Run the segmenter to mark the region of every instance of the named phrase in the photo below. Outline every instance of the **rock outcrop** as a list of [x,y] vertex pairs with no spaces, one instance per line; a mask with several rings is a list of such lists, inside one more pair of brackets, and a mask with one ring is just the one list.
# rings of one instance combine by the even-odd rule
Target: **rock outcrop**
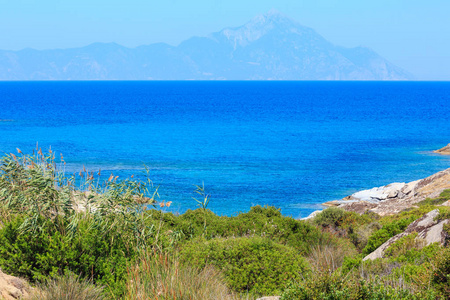
[[433,151],[434,153],[438,153],[444,155],[450,155],[450,142],[448,145],[440,149]]
[[448,238],[447,233],[443,230],[444,224],[450,223],[449,219],[437,221],[436,218],[439,214],[439,212],[436,208],[435,210],[431,211],[409,225],[405,231],[391,238],[379,247],[373,252],[365,257],[363,260],[372,260],[384,257],[385,251],[394,243],[401,238],[410,234],[417,232],[416,240],[422,241],[424,246],[426,246],[436,242],[444,245]]
[[405,209],[412,207],[417,203],[428,198],[436,198],[446,189],[450,189],[450,168],[432,175],[424,179],[406,183],[394,183],[384,186],[361,191],[355,193],[340,200],[323,203],[327,206],[337,206],[346,210],[361,213],[367,211],[371,211],[382,216],[395,214]]
[[16,277],[5,274],[0,270],[0,299],[10,300],[27,298],[30,292],[30,288],[27,282],[23,280]]

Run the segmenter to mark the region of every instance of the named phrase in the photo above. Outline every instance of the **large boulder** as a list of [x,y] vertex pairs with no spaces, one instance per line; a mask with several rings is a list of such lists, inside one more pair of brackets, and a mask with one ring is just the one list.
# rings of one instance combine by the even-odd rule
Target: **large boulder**
[[409,225],[405,231],[391,238],[380,246],[373,252],[366,256],[363,260],[372,260],[384,257],[385,251],[394,243],[401,238],[410,234],[417,232],[417,236],[416,239],[422,240],[424,246],[430,245],[432,243],[436,243],[444,244],[448,238],[447,234],[443,229],[444,224],[450,223],[450,220],[448,219],[437,221],[436,218],[439,214],[439,210],[435,209],[426,214],[422,217],[413,222]]
[[5,274],[0,270],[0,299],[10,300],[27,298],[29,296],[30,288],[27,282],[23,280],[16,277]]

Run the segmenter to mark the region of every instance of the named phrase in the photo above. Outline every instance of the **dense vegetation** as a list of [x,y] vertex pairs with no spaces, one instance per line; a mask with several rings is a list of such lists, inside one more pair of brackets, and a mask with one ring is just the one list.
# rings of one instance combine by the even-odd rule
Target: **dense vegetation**
[[[438,199],[427,199],[416,208],[394,216],[380,217],[374,214],[358,214],[335,208],[327,209],[311,220],[301,221],[281,215],[277,208],[256,206],[234,217],[218,216],[208,210],[209,197],[203,187],[198,186],[196,191],[199,208],[180,215],[162,212],[161,207],[170,206],[170,202],[159,201],[158,192],[146,175],[143,180],[117,178],[112,175],[105,179],[100,172],[82,171],[69,177],[65,172],[63,156],[57,162],[52,151],[47,154],[38,149],[34,155],[12,154],[2,157],[0,165],[0,268],[6,273],[22,277],[38,287],[36,299],[62,299],[62,295],[69,293],[77,294],[73,299],[252,299],[264,295],[281,295],[283,299],[447,299],[450,295],[450,249],[433,244],[426,247],[411,235],[399,240],[388,249],[385,258],[363,263],[362,259],[391,237],[403,231],[411,222],[450,198],[450,191],[445,191]],[[448,218],[450,210],[441,206],[440,218]]]

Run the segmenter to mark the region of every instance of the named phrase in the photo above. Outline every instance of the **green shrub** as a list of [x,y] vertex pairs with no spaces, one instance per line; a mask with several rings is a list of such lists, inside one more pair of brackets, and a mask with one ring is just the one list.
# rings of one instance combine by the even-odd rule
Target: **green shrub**
[[209,264],[214,266],[223,272],[226,277],[228,285],[235,291],[243,293],[247,292],[258,295],[271,295],[279,293],[291,279],[296,279],[300,278],[301,274],[308,272],[308,267],[305,259],[300,256],[296,250],[290,247],[275,243],[268,239],[257,237],[251,238],[236,238],[207,240],[195,240],[185,245],[182,250],[181,255],[182,260],[196,267],[203,268]]
[[444,248],[436,256],[434,261],[435,267],[432,277],[432,282],[441,293],[450,300],[450,248]]
[[447,201],[448,200],[450,200],[450,189],[446,189],[436,198],[427,198],[424,200],[418,203],[419,206],[423,206],[430,205],[434,206],[439,205]]
[[380,246],[392,237],[404,231],[408,225],[416,219],[415,215],[406,218],[394,221],[390,223],[386,224],[380,229],[372,234],[369,238],[365,247],[362,252],[364,255],[368,255],[374,251]]
[[363,224],[367,224],[379,219],[379,216],[371,212],[367,212],[363,214],[359,214],[354,212],[346,211],[340,208],[336,207],[331,207],[324,210],[320,213],[314,218],[312,220],[313,223],[319,226],[326,227],[339,227],[346,228],[353,227],[355,228]]
[[[441,247],[438,243],[434,243],[429,245],[422,248],[423,244],[418,247],[413,247],[409,249],[404,249],[395,255],[393,256],[391,260],[402,263],[418,264],[422,264],[424,262],[428,262],[431,258],[435,257],[441,248]],[[406,241],[406,245],[410,242]],[[414,241],[411,242],[414,243]]]
[[355,246],[359,251],[362,251],[366,246],[368,242],[369,238],[375,231],[379,230],[382,226],[377,222],[370,222],[372,223],[362,224],[354,229],[349,235],[350,240]]
[[376,221],[379,219],[378,215],[368,212],[361,215],[357,213],[343,210],[343,209],[333,207],[326,209],[312,219],[312,223],[320,227],[324,230],[328,231],[338,236],[347,238],[361,251],[366,246],[368,238],[373,232],[381,227]]
[[122,235],[120,229],[116,227],[109,229],[91,227],[92,224],[85,224],[81,223],[77,233],[71,240],[64,236],[58,231],[54,231],[50,221],[42,221],[43,227],[41,231],[35,233],[29,232],[21,233],[19,229],[22,223],[22,219],[18,218],[0,229],[0,268],[9,274],[22,277],[32,282],[44,281],[50,278],[56,277],[70,271],[76,274],[93,279],[96,284],[107,285],[114,294],[120,295],[124,289],[123,279],[126,274],[126,266],[128,261],[133,259],[135,252],[134,248],[129,247],[126,235]]
[[324,210],[316,216],[313,219],[313,223],[319,226],[325,227],[328,226],[336,226],[336,227],[340,226],[347,212],[342,209],[334,207],[332,207]]
[[436,218],[436,220],[443,220],[450,219],[450,207],[440,207],[439,210],[439,214]]
[[[253,206],[248,213],[241,213],[233,217],[222,216],[218,216],[208,210],[204,211],[202,209],[190,210],[181,215],[177,216],[171,213],[162,213],[156,210],[150,210],[145,213],[148,216],[147,225],[152,225],[156,228],[161,227],[161,234],[159,240],[163,248],[169,252],[174,243],[174,234],[178,235],[175,243],[179,246],[192,239],[202,236],[207,240],[217,238],[240,237],[263,237],[271,239],[278,243],[293,247],[303,254],[308,254],[313,246],[320,244],[322,241],[332,239],[331,234],[321,232],[321,230],[305,221],[301,221],[281,215],[280,210],[274,207],[270,207]],[[204,233],[204,224],[206,218],[206,236]]]
[[344,277],[339,271],[332,274],[323,273],[313,276],[296,283],[293,283],[282,293],[281,300],[310,300],[314,299],[339,300],[355,300],[359,299],[370,300],[392,299],[419,300],[425,299],[432,300],[436,300],[436,294],[432,291],[427,290],[414,293],[406,289],[399,287],[394,287],[390,285],[374,281],[350,277]]
[[[394,251],[394,255],[390,257],[362,262],[363,255],[346,258],[340,271],[348,278],[355,280],[359,279],[380,284],[388,285],[397,290],[402,289],[408,290],[412,293],[417,293],[421,291],[427,291],[436,296],[436,299],[446,299],[438,289],[433,288],[432,277],[434,273],[436,257],[439,257],[443,247],[436,243],[426,246],[420,249],[412,248],[408,250],[402,247],[414,239],[409,239],[405,239],[399,243],[398,251]],[[442,257],[437,259],[442,262]]]
[[364,257],[364,255],[362,254],[357,254],[359,255],[350,256],[346,256],[343,261],[341,269],[341,271],[345,274],[353,270],[357,270],[361,265],[362,264],[362,260]]
[[422,239],[417,239],[418,234],[417,233],[413,233],[403,237],[396,241],[391,245],[389,247],[385,252],[385,256],[390,257],[397,257],[401,255],[403,255],[409,250],[414,249],[412,248],[418,249],[422,248],[425,244],[425,241]]
[[449,222],[443,225],[443,234],[445,235],[444,246],[449,246],[450,242],[450,222]]

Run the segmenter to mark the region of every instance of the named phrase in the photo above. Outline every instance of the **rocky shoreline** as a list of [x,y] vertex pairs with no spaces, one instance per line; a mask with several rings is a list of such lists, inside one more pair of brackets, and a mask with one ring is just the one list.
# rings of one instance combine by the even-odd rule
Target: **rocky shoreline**
[[434,153],[438,153],[444,155],[450,155],[450,142],[448,145],[440,149],[433,151]]
[[[450,168],[432,175],[426,178],[406,183],[393,183],[383,186],[357,192],[342,199],[323,203],[326,206],[332,206],[359,213],[363,213],[369,211],[376,213],[381,216],[397,214],[401,211],[415,206],[415,204],[428,198],[433,198],[437,197],[446,189],[450,189]],[[442,205],[450,205],[448,201]]]

